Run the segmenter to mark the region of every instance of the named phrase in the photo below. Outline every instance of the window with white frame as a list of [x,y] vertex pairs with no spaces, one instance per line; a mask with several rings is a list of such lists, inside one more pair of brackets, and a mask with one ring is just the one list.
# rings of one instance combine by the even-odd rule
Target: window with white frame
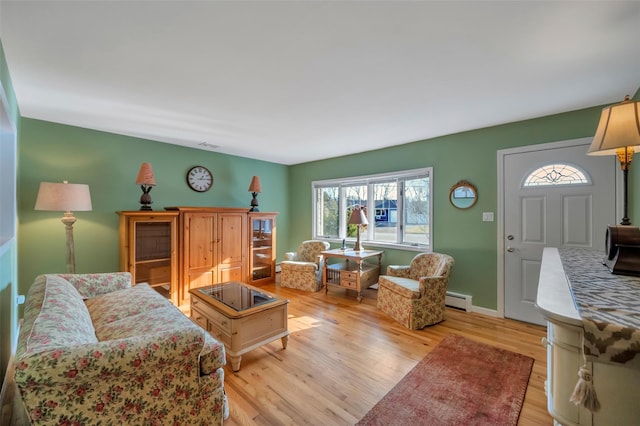
[[413,247],[428,249],[432,247],[432,167],[405,171],[312,182],[313,194],[313,238],[339,241],[343,239],[355,240],[357,227],[348,223],[351,212],[357,207],[364,208],[369,225],[361,226],[360,235],[361,240],[371,245],[382,246]]

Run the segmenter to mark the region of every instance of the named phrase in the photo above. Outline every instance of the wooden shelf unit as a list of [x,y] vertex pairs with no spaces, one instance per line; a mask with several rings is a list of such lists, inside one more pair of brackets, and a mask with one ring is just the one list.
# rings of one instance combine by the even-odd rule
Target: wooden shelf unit
[[178,216],[177,212],[153,211],[120,211],[119,214],[120,270],[131,272],[133,285],[145,282],[176,304],[178,303],[178,280],[177,233]]
[[250,230],[248,247],[249,255],[249,271],[247,279],[247,283],[253,285],[263,285],[275,281],[276,233],[276,219],[277,213],[249,212],[249,216],[248,225]]
[[[334,249],[321,252],[324,258],[323,279],[323,285],[327,294],[329,285],[338,286],[356,291],[358,301],[362,302],[362,290],[367,288],[377,282],[381,271],[381,265],[382,251],[370,250],[357,251],[351,250]],[[336,263],[329,263],[327,259],[341,259]]]
[[327,266],[327,284],[336,285],[350,289],[357,290],[358,284],[357,286],[358,277],[360,280],[361,288],[365,289],[374,284],[377,283],[379,275],[379,269],[378,265],[363,262],[361,271],[357,263],[345,261],[347,262],[331,264]]

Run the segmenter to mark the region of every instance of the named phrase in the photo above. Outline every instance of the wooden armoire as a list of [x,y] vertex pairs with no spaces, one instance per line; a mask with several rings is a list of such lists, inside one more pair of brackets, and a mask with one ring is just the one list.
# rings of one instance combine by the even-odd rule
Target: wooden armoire
[[227,281],[245,281],[246,277],[247,238],[247,208],[207,207],[167,207],[169,211],[179,210],[179,239],[180,275],[179,304],[189,303],[189,290],[195,288]]

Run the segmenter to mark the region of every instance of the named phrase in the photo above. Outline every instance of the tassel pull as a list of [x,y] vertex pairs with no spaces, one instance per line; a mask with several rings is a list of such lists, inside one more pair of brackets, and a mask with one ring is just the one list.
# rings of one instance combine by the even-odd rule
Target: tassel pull
[[578,374],[579,378],[572,395],[571,394],[570,401],[577,405],[582,405],[590,411],[595,412],[599,411],[600,407],[600,402],[599,402],[593,385],[593,381],[591,373],[586,366],[582,366],[580,369]]

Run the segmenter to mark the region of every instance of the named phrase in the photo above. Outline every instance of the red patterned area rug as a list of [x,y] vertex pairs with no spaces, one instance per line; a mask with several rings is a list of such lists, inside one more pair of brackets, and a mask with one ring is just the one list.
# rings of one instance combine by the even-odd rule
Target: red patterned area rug
[[480,343],[455,335],[449,335],[421,361],[359,421],[356,425],[427,425],[431,426],[458,425],[517,425],[534,360],[526,356]]

